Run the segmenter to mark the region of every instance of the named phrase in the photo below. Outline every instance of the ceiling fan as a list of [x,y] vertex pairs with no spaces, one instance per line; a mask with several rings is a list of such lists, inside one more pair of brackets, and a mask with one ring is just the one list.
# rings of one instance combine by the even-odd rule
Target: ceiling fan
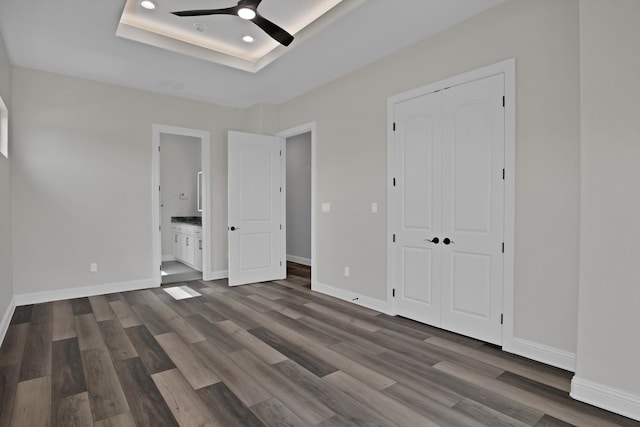
[[294,40],[293,36],[283,29],[269,20],[260,15],[257,9],[262,0],[240,0],[236,6],[225,8],[205,10],[194,10],[175,12],[170,12],[174,15],[184,17],[193,16],[216,15],[236,15],[243,19],[252,21],[254,23],[264,31],[271,37],[283,45],[288,46]]

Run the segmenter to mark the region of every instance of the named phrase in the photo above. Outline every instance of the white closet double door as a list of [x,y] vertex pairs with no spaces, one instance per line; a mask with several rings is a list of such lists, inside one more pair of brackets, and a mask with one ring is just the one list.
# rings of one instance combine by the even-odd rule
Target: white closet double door
[[394,168],[395,184],[392,203],[394,221],[393,274],[396,313],[409,318],[496,344],[502,343],[502,319],[504,207],[504,75],[500,74],[395,103],[394,109]]

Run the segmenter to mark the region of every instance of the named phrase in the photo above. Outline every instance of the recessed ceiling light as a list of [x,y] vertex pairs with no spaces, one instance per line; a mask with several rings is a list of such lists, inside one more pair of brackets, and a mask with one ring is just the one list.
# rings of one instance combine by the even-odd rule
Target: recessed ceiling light
[[141,6],[146,9],[151,10],[155,9],[156,7],[155,3],[150,0],[144,0],[140,2],[140,4]]
[[247,43],[250,43],[254,42],[254,38],[253,37],[249,35],[244,35],[246,36],[243,36],[242,40]]
[[245,7],[240,9],[237,12],[238,16],[242,18],[242,19],[249,20],[253,19],[256,15],[256,11],[252,9],[247,7]]
[[193,24],[193,26],[198,32],[202,32],[206,31],[208,27],[203,23],[197,22]]

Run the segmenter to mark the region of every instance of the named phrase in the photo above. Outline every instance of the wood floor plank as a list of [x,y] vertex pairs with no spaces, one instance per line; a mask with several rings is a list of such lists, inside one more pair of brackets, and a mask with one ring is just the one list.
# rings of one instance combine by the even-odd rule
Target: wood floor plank
[[115,315],[106,297],[102,295],[88,297],[92,308],[92,310],[97,322],[101,322],[107,320],[114,319]]
[[22,359],[23,354],[30,325],[29,323],[17,323],[11,325],[8,329],[1,347],[0,348],[0,367],[15,365],[19,363]]
[[534,380],[551,386],[566,392],[570,392],[570,381],[547,372],[541,369],[532,369],[520,363],[516,363],[510,360],[489,354],[475,349],[471,349],[463,345],[443,339],[439,337],[431,337],[425,342],[432,344],[457,352],[476,359],[483,362]]
[[263,314],[267,317],[270,318],[284,326],[297,331],[302,334],[325,346],[330,346],[341,341],[331,334],[328,334],[321,330],[309,326],[297,320],[284,315],[276,311],[271,311]]
[[94,420],[98,421],[107,418],[129,411],[129,407],[122,388],[120,380],[116,374],[112,361],[106,348],[82,351],[81,353],[85,372],[85,376]]
[[125,329],[125,331],[137,352],[144,366],[149,374],[153,374],[159,372],[175,368],[175,366],[169,357],[144,325],[141,325]]
[[601,427],[618,425],[618,424],[594,415],[577,410],[569,405],[561,403],[556,401],[513,386],[496,379],[484,376],[462,367],[457,366],[450,362],[444,361],[434,366],[437,369],[477,385],[491,390],[504,396],[539,410],[542,413],[546,413],[554,417],[569,423],[584,426],[596,426]]
[[118,360],[123,360],[138,356],[138,354],[117,318],[110,320],[102,321],[98,325],[110,354],[113,359]]
[[204,336],[208,340],[212,342],[223,351],[226,353],[230,353],[242,349],[242,346],[235,340],[218,328],[215,323],[210,322],[200,315],[186,317],[186,320]]
[[131,413],[124,413],[96,422],[94,427],[137,427],[135,422]]
[[115,368],[130,406],[131,414],[137,427],[154,427],[158,426],[169,427],[179,426],[151,377],[147,372],[140,358],[134,358],[115,362]]
[[204,365],[202,361],[194,354],[183,340],[179,336],[174,333],[166,333],[168,334],[157,335],[155,338],[178,369],[195,390],[220,382],[220,378]]
[[138,317],[133,311],[127,302],[124,299],[120,300],[110,301],[109,303],[116,316],[120,322],[123,328],[127,328],[141,325],[142,323]]
[[72,306],[70,300],[63,300],[61,301],[57,301],[53,303],[53,316],[52,337],[52,341],[62,340],[76,337],[77,335],[75,328],[74,316]]
[[277,371],[254,356],[246,350],[242,350],[232,354],[232,359],[241,366],[247,372],[265,389],[304,421],[311,425],[315,425],[332,417],[336,414],[328,408],[321,402],[317,401],[312,395],[286,378],[280,375]]
[[212,343],[205,341],[193,345],[194,350],[207,367],[213,371],[233,392],[246,406],[250,407],[256,404],[264,401],[270,398],[270,394],[254,379],[228,356],[223,353],[218,351]]
[[88,298],[77,298],[70,300],[74,316],[92,313],[92,308]]
[[336,367],[326,362],[303,347],[299,346],[272,332],[264,328],[256,328],[248,331],[252,334],[271,347],[283,354],[319,377],[322,377],[336,371]]
[[485,424],[453,409],[449,406],[443,404],[431,398],[432,394],[425,390],[418,392],[402,384],[398,383],[381,391],[383,394],[394,399],[418,413],[440,425],[450,427],[480,427],[494,424]]
[[172,331],[164,319],[159,316],[153,309],[146,304],[140,305],[133,305],[132,309],[141,320],[152,335],[164,334]]
[[17,389],[19,370],[19,364],[4,366],[0,367],[0,426],[9,426],[11,419],[16,390]]
[[233,338],[244,348],[248,350],[268,364],[274,364],[288,359],[287,357],[250,333],[241,328],[230,320],[225,320],[216,324],[216,326]]
[[224,427],[224,425],[217,419],[213,415],[191,386],[177,369],[176,369],[153,374],[152,378],[179,425],[184,427],[199,426]]
[[362,426],[370,426],[391,427],[395,425],[391,422],[383,418],[367,407],[361,404],[336,388],[330,386],[324,381],[291,360],[289,360],[273,365],[273,368],[283,376],[308,392],[316,398],[328,408],[338,415],[340,421],[347,421],[349,425]]
[[269,426],[290,427],[308,427],[309,425],[296,415],[289,409],[275,398],[270,398],[253,406],[251,409],[260,419],[264,424]]
[[214,416],[219,420],[222,425],[227,426],[259,427],[264,425],[235,395],[223,382],[219,382],[195,391]]
[[47,376],[32,379],[18,383],[15,398],[10,427],[50,427],[51,414],[50,378]]
[[67,396],[54,402],[52,406],[52,427],[66,427],[70,426],[79,427],[93,427],[94,425],[87,391],[79,394]]
[[477,420],[483,425],[487,425],[499,427],[527,427],[529,424],[519,421],[500,412],[474,401],[470,399],[463,399],[462,401],[455,405],[453,409]]
[[364,320],[342,312],[332,308],[322,305],[315,303],[308,303],[304,305],[318,312],[326,314],[342,321],[347,324],[351,324],[360,328],[366,331],[374,332],[380,329],[380,327],[372,323],[368,320]]
[[25,323],[30,323],[34,305],[32,303],[31,305],[17,306],[14,311],[10,324],[13,325]]
[[73,395],[77,395],[87,390],[79,345],[77,338],[68,338],[70,339],[55,341],[52,345],[52,363],[51,386],[51,396],[54,401]]
[[[39,305],[35,307],[25,344],[22,360],[19,381],[23,381],[50,375],[51,371],[51,358],[52,318],[50,305],[47,309],[41,308]],[[33,321],[38,315],[38,322]]]
[[75,326],[78,336],[79,347],[81,351],[91,350],[95,349],[106,348],[103,338],[95,318],[91,312],[87,314],[77,315],[75,317]]
[[400,426],[413,426],[436,427],[436,423],[424,417],[402,404],[341,371],[337,371],[323,378],[323,380],[329,384],[337,388],[354,399],[367,406],[379,415]]

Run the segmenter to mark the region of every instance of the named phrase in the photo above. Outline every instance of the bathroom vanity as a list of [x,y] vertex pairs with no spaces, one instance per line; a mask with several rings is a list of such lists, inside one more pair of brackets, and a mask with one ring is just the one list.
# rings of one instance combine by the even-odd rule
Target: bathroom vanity
[[172,252],[175,259],[199,271],[202,271],[202,234],[201,217],[171,217],[172,227]]

